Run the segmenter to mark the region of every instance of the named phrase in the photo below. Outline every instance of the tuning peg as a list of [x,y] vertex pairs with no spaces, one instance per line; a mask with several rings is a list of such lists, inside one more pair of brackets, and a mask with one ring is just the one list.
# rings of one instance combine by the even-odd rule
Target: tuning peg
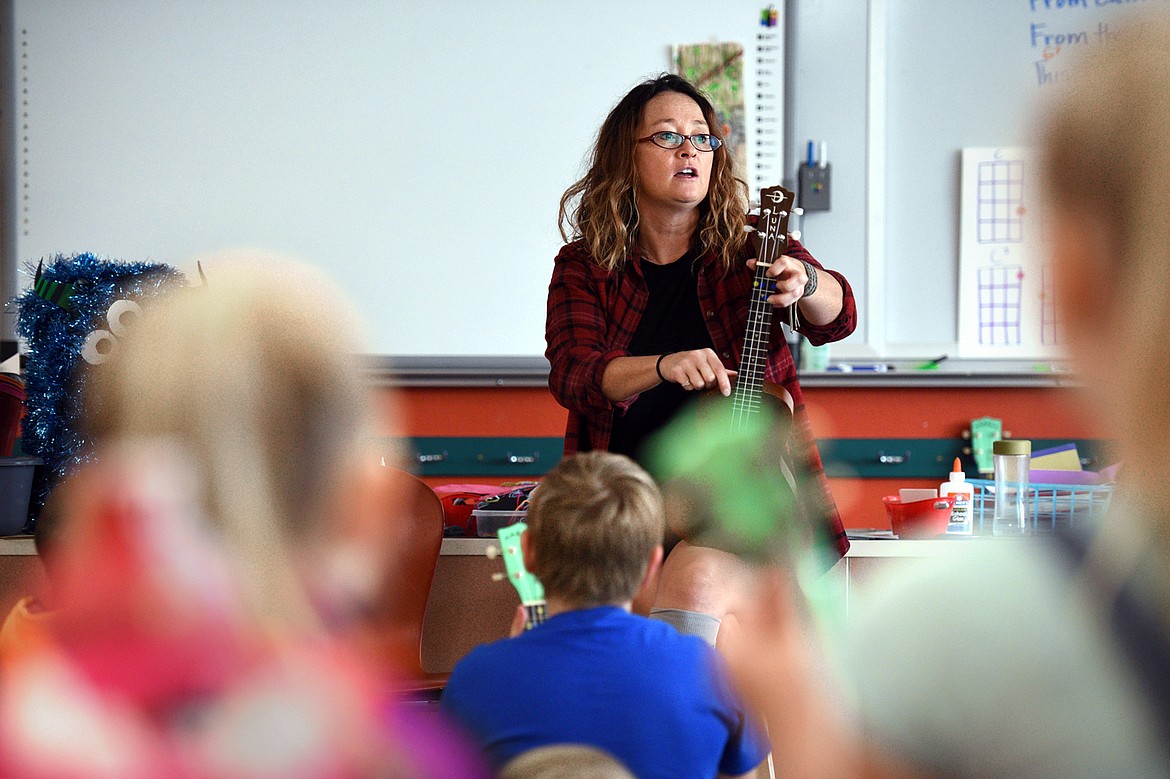
[[500,549],[496,546],[489,546],[484,550],[484,555],[489,559],[493,560],[501,554]]
[[498,582],[503,581],[507,578],[505,574],[497,572],[492,574],[491,579]]
[[804,214],[804,209],[801,207],[793,207],[791,211],[792,215],[801,216]]
[[798,230],[789,232],[789,236],[791,239],[799,241],[801,237],[801,231]]
[[758,212],[761,204],[759,200],[750,200],[748,204],[749,212]]
[[758,233],[758,229],[751,225],[743,225],[743,231],[749,233]]

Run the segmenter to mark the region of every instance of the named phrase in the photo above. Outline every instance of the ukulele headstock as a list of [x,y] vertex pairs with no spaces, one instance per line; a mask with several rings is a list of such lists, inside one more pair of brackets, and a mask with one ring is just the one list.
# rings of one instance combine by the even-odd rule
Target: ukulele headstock
[[759,213],[754,230],[754,245],[759,261],[768,264],[776,257],[783,254],[788,247],[790,217],[801,212],[795,206],[795,193],[781,186],[775,186],[760,189]]

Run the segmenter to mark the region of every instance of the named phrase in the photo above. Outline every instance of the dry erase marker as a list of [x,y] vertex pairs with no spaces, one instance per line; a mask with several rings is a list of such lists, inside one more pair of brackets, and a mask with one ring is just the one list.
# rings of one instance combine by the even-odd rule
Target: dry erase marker
[[870,372],[883,373],[892,370],[893,366],[886,364],[833,364],[826,369],[829,371],[842,372]]
[[948,359],[948,355],[941,355],[940,357],[924,362],[914,367],[918,370],[937,370],[942,362]]

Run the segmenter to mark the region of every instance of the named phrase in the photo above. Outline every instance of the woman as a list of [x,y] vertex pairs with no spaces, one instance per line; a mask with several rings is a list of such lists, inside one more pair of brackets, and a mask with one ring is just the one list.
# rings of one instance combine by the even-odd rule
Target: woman
[[1170,449],[1165,432],[1170,426],[1170,363],[1155,354],[1155,339],[1170,326],[1170,188],[1170,14],[1160,12],[1115,20],[1116,37],[1088,49],[1041,126],[1039,170],[1047,193],[1048,234],[1064,337],[1085,388],[1082,398],[1090,417],[1111,431],[1124,465],[1110,509],[1102,524],[1051,537],[975,544],[963,555],[926,562],[852,594],[842,668],[866,738],[858,740],[823,694],[824,675],[809,661],[821,651],[809,648],[781,576],[740,613],[742,631],[727,631],[727,649],[744,687],[766,707],[775,751],[790,776],[860,776],[864,773],[908,776],[908,768],[872,760],[877,744],[933,775],[979,777],[1170,776]]
[[[549,290],[546,335],[552,393],[569,412],[564,452],[604,449],[639,458],[642,442],[670,419],[694,394],[711,389],[730,396],[746,326],[755,265],[745,233],[746,185],[734,177],[731,157],[718,136],[718,121],[709,100],[679,76],[664,75],[639,84],[620,101],[603,123],[587,174],[564,193],[559,211],[562,236],[570,241],[557,256]],[[775,308],[796,305],[803,335],[817,345],[850,335],[857,321],[852,291],[843,275],[825,269],[794,239],[767,273],[775,285],[767,300]],[[841,555],[849,547],[833,503],[805,413],[793,359],[779,326],[771,328],[765,379],[784,388],[808,468],[816,477],[828,513],[827,530]]]

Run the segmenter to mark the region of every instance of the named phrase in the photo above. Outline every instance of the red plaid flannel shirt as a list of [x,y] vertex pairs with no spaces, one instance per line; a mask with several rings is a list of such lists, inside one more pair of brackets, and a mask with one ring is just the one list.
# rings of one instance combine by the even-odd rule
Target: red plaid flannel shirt
[[[564,246],[556,258],[549,289],[546,324],[546,354],[551,366],[549,385],[554,396],[569,412],[565,441],[565,454],[608,447],[614,413],[622,413],[636,398],[616,403],[605,397],[601,388],[603,371],[612,359],[624,356],[646,306],[649,295],[638,263],[630,260],[618,271],[608,273],[591,258],[582,240]],[[746,266],[746,249],[741,262],[723,275],[712,251],[700,258],[698,297],[715,351],[727,369],[736,370],[746,327],[753,274]],[[806,443],[808,472],[821,487],[830,513],[828,529],[840,554],[848,550],[848,542],[831,494],[804,406],[793,359],[784,341],[782,327],[776,326],[772,331],[765,379],[786,388],[794,402],[794,424]],[[826,325],[804,324],[801,333],[814,345],[840,340],[854,331],[856,324],[856,305],[850,285],[840,273],[825,269],[794,239],[785,254],[806,261],[837,279],[844,292],[844,304],[838,318]]]

